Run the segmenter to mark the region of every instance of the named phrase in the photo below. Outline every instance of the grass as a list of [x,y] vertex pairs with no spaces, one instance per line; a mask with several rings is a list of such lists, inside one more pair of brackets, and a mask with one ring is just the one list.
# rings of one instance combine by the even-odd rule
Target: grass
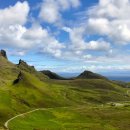
[[26,72],[23,71],[23,75],[24,79],[17,84],[13,86],[12,82],[6,86],[2,87],[0,87],[0,125],[2,126],[5,121],[15,115],[37,108],[60,107],[68,106],[83,105],[89,105],[93,106],[95,104],[104,104],[108,102],[125,101],[126,101],[130,100],[130,96],[126,96],[127,89],[121,87],[111,82],[104,80],[81,80],[65,81],[45,80],[44,82],[34,75],[30,73]]
[[[18,67],[18,66],[11,63],[5,59],[4,60],[1,56],[0,59],[0,70],[1,68],[0,75],[0,127],[3,126],[4,122],[10,118],[18,114],[38,108],[46,108],[53,107],[51,108],[60,107],[68,106],[66,107],[75,106],[88,106],[86,107],[84,109],[84,114],[80,113],[79,109],[58,109],[57,111],[61,111],[61,115],[64,116],[63,113],[68,113],[67,117],[68,115],[72,113],[80,115],[84,119],[82,115],[89,113],[90,110],[87,107],[89,106],[93,107],[92,106],[104,104],[111,102],[128,101],[130,100],[130,93],[126,92],[130,89],[121,86],[111,81],[101,79],[95,80],[97,79],[93,79],[85,80],[87,79],[65,80],[61,80],[63,81],[57,80],[53,80],[49,79],[44,75],[38,72],[32,67],[25,64],[22,65]],[[59,119],[60,118],[55,116],[55,112],[54,114],[51,110],[47,110],[49,118],[45,117],[46,118],[52,123],[50,120],[53,118],[50,116],[56,117],[54,118],[53,124],[57,129],[61,127],[62,122],[59,122],[63,120],[60,120],[56,122],[57,118]],[[78,122],[78,117],[72,118],[70,121],[66,116],[66,121],[65,119],[66,124],[65,128],[74,127],[76,130],[76,128],[81,125],[77,122],[77,126],[75,123],[69,125],[69,121],[71,123],[71,120],[77,120]],[[22,71],[23,76],[23,80],[22,80],[17,84],[14,85],[13,82],[17,77],[20,71]],[[44,112],[43,110],[40,114],[44,117]],[[81,124],[83,124],[82,128],[84,130],[83,126],[86,124],[81,122]],[[107,112],[110,114],[111,111],[107,109]],[[48,123],[48,127],[50,127],[49,123],[45,121],[44,123]],[[89,119],[91,122],[89,125],[94,121]],[[96,129],[97,128],[101,126],[96,125]],[[27,121],[24,123],[28,125]],[[35,119],[41,120],[36,117]],[[124,111],[128,109],[124,108]],[[31,121],[31,117],[30,119],[29,123]],[[53,109],[54,111],[57,109]],[[117,112],[115,111],[113,110],[113,112]],[[37,124],[39,126],[38,121]],[[47,116],[46,112],[45,115]],[[40,119],[42,120],[43,118]],[[111,130],[113,129],[112,127]],[[16,129],[19,130],[21,129]]]
[[57,108],[42,110],[37,111],[17,118],[13,120],[9,123],[9,126],[10,130],[62,130],[88,130],[129,130],[130,128],[130,121],[129,123],[130,115],[130,107],[94,107],[92,108],[88,106],[81,106],[83,107],[72,108],[74,107],[64,108]]

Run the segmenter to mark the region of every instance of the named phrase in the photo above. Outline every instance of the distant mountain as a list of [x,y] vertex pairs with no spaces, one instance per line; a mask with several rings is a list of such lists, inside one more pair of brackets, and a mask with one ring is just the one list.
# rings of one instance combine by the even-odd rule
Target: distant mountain
[[41,72],[45,75],[49,77],[51,79],[65,80],[69,80],[80,79],[107,79],[107,78],[99,74],[91,72],[92,71],[86,71],[82,72],[79,76],[75,77],[65,78],[61,76],[59,76],[59,75],[55,73],[50,71],[51,70],[42,70],[44,71],[39,71]]
[[68,79],[63,77],[62,77],[55,73],[48,70],[42,70],[44,71],[39,71],[42,73],[47,76],[51,79],[64,80]]
[[75,78],[82,79],[107,79],[107,78],[99,74],[91,72],[92,71],[85,71],[78,76]]

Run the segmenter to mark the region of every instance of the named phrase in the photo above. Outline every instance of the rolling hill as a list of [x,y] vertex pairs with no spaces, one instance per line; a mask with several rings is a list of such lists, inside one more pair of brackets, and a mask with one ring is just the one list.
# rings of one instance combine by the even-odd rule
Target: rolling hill
[[[82,106],[87,106],[85,107],[106,104],[112,102],[119,102],[128,101],[130,100],[130,96],[128,92],[129,88],[122,87],[121,85],[116,83],[112,81],[106,80],[106,78],[94,73],[89,73],[89,79],[88,76],[88,72],[87,75],[87,79],[85,74],[82,79],[82,75],[81,73],[80,77],[72,80],[57,80],[55,79],[51,80],[48,76],[43,73],[39,72],[33,67],[29,65],[25,62],[21,60],[20,60],[18,64],[14,64],[9,61],[8,60],[7,56],[5,57],[1,52],[0,59],[0,126],[2,127],[5,121],[14,116],[18,114],[38,108],[54,108],[59,107]],[[55,76],[55,74],[52,75]]]

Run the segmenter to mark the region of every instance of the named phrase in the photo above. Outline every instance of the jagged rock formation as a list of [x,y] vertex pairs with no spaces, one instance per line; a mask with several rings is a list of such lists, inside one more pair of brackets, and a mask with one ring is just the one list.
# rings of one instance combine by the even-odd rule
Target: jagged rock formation
[[42,70],[44,71],[39,71],[49,77],[51,79],[66,80],[68,80],[66,78],[62,77],[55,73],[48,70]]
[[76,77],[79,79],[107,79],[107,78],[99,74],[91,72],[92,71],[85,71],[78,76]]
[[43,80],[48,79],[48,77],[42,73],[36,70],[34,66],[31,66],[29,65],[24,61],[20,59],[18,64],[17,65],[18,68],[23,71],[33,74],[38,77],[41,81],[45,81]]
[[6,51],[5,50],[1,50],[0,52],[0,56],[1,56],[7,59]]
[[19,68],[28,72],[32,72],[36,71],[34,67],[35,66],[31,66],[29,65],[24,61],[20,59],[18,65],[17,65]]
[[17,79],[15,80],[14,80],[13,84],[17,84],[18,83],[22,80],[23,80],[23,75],[21,71],[20,72],[18,75]]
[[24,61],[20,59],[18,65],[24,64],[26,65],[28,64]]

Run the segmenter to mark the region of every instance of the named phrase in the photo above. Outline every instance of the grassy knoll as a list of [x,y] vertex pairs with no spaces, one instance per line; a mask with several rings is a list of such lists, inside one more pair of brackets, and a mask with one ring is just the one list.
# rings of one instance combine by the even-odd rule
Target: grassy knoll
[[122,106],[118,107],[94,107],[92,108],[88,106],[84,107],[83,105],[82,107],[78,107],[74,108],[73,107],[67,108],[56,108],[44,110],[35,111],[35,112],[17,118],[13,120],[9,123],[9,126],[10,130],[67,130],[65,129],[70,130],[129,130],[130,128],[130,121],[129,123],[130,115],[130,107],[126,107]]

